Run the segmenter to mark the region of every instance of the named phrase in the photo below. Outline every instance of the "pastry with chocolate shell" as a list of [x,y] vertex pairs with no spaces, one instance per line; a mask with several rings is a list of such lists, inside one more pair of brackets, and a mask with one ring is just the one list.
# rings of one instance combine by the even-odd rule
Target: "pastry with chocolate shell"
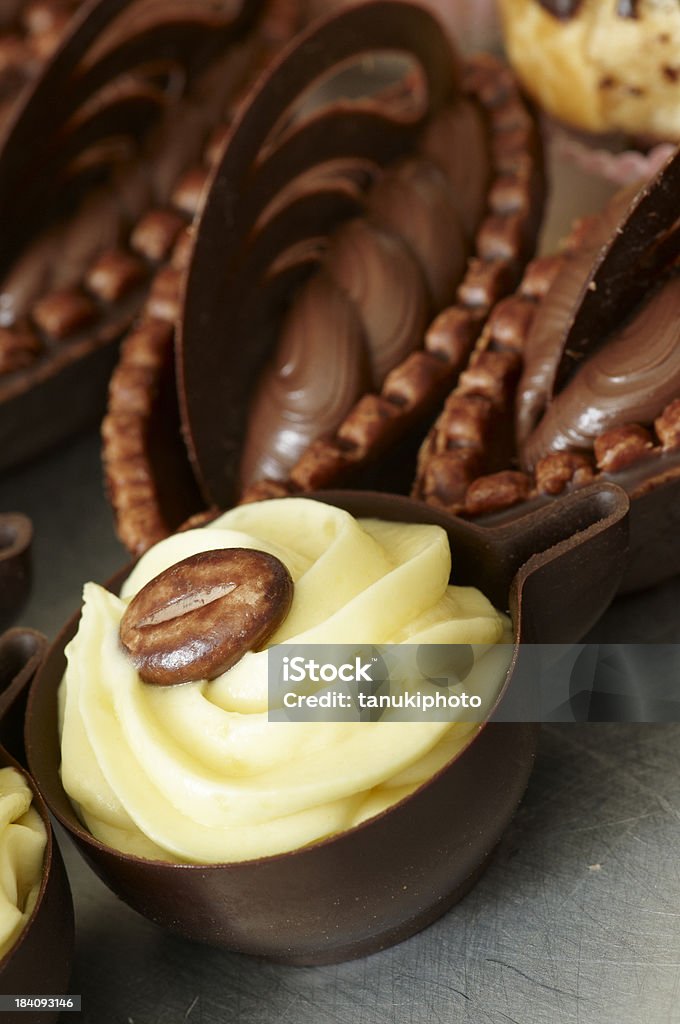
[[243,89],[258,74],[279,41],[295,30],[297,5],[285,0],[234,4],[228,0],[180,0],[168,5],[141,0],[93,0],[72,18],[63,39],[35,81],[22,92],[15,112],[0,139],[0,220],[4,228],[0,263],[0,469],[19,463],[100,418],[104,411],[107,382],[116,360],[119,342],[148,300],[158,336],[176,308],[179,270],[169,269],[159,280],[156,272],[172,251],[178,264],[186,247],[185,229],[190,225],[210,169],[206,157],[220,142],[212,133],[223,125]]
[[[636,590],[680,571],[680,546],[677,542],[680,450],[680,150],[652,181],[616,196],[602,214],[577,222],[561,253],[536,260],[528,268],[517,294],[496,308],[466,371],[422,448],[415,494],[430,503],[489,522],[522,514],[534,503],[550,501],[597,478],[617,483],[632,497],[630,561],[623,588]],[[479,418],[474,436],[461,437],[482,401],[487,401],[497,432],[514,433],[516,452],[509,460],[494,450],[493,433]],[[506,347],[521,359],[521,375],[516,385],[499,373],[476,380],[477,368]]]
[[[238,501],[356,483],[382,489],[409,486],[419,439],[460,372],[491,307],[515,285],[533,248],[544,197],[541,152],[535,123],[507,67],[486,54],[462,62],[434,16],[419,4],[387,0],[352,6],[319,23],[293,43],[266,76],[243,110],[217,167],[196,234],[180,323],[178,387],[184,434],[204,503],[225,507]],[[128,480],[108,472],[121,537],[138,552],[178,525],[159,496],[164,469],[147,454],[145,473],[138,478],[146,499],[130,514]]]

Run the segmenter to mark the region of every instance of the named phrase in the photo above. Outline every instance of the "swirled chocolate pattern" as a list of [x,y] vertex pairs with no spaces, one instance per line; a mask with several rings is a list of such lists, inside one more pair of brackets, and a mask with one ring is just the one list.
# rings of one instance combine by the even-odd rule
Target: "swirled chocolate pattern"
[[516,433],[518,445],[521,450],[548,406],[562,352],[555,340],[561,337],[581,300],[587,280],[597,253],[605,246],[620,223],[635,190],[626,190],[613,198],[602,214],[583,223],[578,234],[578,242],[564,254],[560,271],[538,308],[524,347],[524,367],[518,390],[518,399],[516,412]]
[[303,288],[285,320],[275,358],[264,371],[251,407],[249,425],[241,465],[241,478],[244,486],[264,477],[280,479],[314,438],[334,428],[369,385],[370,378],[362,327],[353,304],[329,275],[321,273],[314,276]]
[[347,294],[354,306],[364,327],[374,386],[379,386],[389,371],[420,343],[425,330],[428,307],[427,297],[422,272],[404,242],[397,236],[388,233],[364,220],[357,219],[344,226],[333,239],[326,260],[326,268],[335,281]]
[[596,438],[613,428],[631,423],[651,424],[680,392],[680,276],[674,276],[663,284],[636,315],[584,363],[570,381],[555,397],[528,442],[524,453],[526,466],[532,470],[540,459],[551,451],[591,449]]
[[369,196],[369,213],[375,220],[405,241],[416,258],[425,276],[433,308],[441,309],[453,300],[456,288],[462,277],[466,265],[467,249],[459,213],[450,188],[442,171],[429,160],[413,159],[404,162],[386,173]]
[[459,97],[456,102],[446,107],[435,116],[425,130],[419,148],[421,153],[440,166],[448,179],[451,195],[456,206],[467,238],[473,239],[486,208],[491,169],[488,128],[478,106],[467,98]]

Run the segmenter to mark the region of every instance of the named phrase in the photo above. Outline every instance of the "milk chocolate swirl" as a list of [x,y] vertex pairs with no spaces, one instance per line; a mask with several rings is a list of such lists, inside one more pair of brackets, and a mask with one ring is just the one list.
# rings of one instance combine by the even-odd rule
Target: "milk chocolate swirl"
[[404,162],[386,173],[376,186],[369,198],[369,212],[376,221],[406,242],[423,270],[432,304],[435,309],[441,309],[454,299],[456,287],[464,272],[467,254],[467,249],[458,209],[443,172],[429,160],[413,159]]
[[525,345],[523,371],[518,390],[520,397],[516,412],[516,433],[518,445],[522,449],[544,413],[549,402],[562,352],[557,340],[561,338],[579,303],[595,258],[602,247],[606,245],[619,224],[630,202],[631,190],[626,190],[616,195],[600,216],[583,223],[577,245],[564,254],[562,268],[539,307]]
[[526,465],[531,468],[549,451],[591,449],[596,438],[612,428],[631,423],[650,424],[680,392],[680,275],[676,274],[664,283],[623,328],[619,330],[583,364],[571,380],[554,399],[526,445],[524,456]]
[[333,429],[368,387],[370,378],[363,330],[353,305],[336,283],[326,273],[319,273],[310,280],[298,296],[284,323],[274,361],[264,371],[252,404],[241,466],[241,479],[243,487],[263,477],[282,479],[300,455],[315,438]]
[[473,101],[461,97],[456,103],[448,106],[433,118],[423,135],[419,149],[422,154],[440,166],[447,178],[452,199],[456,205],[466,236],[472,240],[486,208],[487,197],[491,174],[491,162],[488,131],[483,115]]
[[351,300],[364,327],[371,370],[373,386],[380,386],[388,372],[422,341],[426,325],[428,306],[425,284],[421,270],[402,239],[358,218],[346,224],[333,239],[326,260],[327,271]]

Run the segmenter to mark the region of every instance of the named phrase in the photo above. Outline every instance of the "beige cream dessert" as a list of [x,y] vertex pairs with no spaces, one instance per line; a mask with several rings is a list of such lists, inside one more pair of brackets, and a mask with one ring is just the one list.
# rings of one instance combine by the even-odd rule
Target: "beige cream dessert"
[[45,849],[47,841],[46,829],[38,811],[32,806],[32,792],[23,775],[12,767],[0,768],[0,960],[10,953],[28,921],[35,905],[41,887]]
[[[477,722],[383,719],[379,721],[276,722],[268,719],[268,647],[274,644],[475,644],[475,665],[466,680],[466,691],[480,695],[483,709],[491,707],[507,674],[511,623],[477,589],[449,585],[451,557],[447,536],[441,527],[356,519],[338,508],[308,499],[286,498],[236,507],[205,527],[177,534],[156,545],[141,558],[117,597],[96,584],[86,584],[80,629],[67,650],[68,665],[60,691],[62,781],[84,824],[98,840],[129,854],[167,861],[213,863],[241,861],[296,849],[354,826],[405,797],[452,759],[480,727]],[[134,595],[184,559],[229,548],[263,552],[282,563],[292,578],[292,604],[263,648],[250,650],[218,677],[168,686],[145,683],[121,640],[121,623]]]

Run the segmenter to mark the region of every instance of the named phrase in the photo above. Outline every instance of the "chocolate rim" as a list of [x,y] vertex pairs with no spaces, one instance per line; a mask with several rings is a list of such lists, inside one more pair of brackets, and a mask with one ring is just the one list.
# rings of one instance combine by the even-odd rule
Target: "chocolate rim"
[[[493,302],[514,287],[537,230],[542,197],[542,170],[535,124],[520,99],[511,72],[493,58],[482,56],[467,65],[467,88],[491,117],[495,169],[486,216],[477,232],[475,256],[459,289],[459,305],[448,311],[449,331],[442,330],[447,311],[440,315],[421,348],[389,374],[381,395],[366,394],[333,437],[314,443],[293,472],[290,484],[254,485],[251,496],[266,497],[343,483],[349,472],[375,461],[436,409],[454,381]],[[192,460],[206,497],[222,506],[231,504],[242,420],[243,392],[249,393],[259,360],[247,353],[251,366],[244,368],[241,348],[239,366],[227,372],[215,350],[201,340],[223,335],[233,320],[233,309],[226,320],[224,267],[237,249],[249,213],[233,203],[233,181],[248,182],[248,168],[264,125],[268,126],[281,94],[290,90],[289,77],[296,83],[314,79],[315,67],[303,79],[296,69],[296,57],[302,66],[317,48],[332,57],[363,50],[393,48],[405,51],[427,72],[436,62],[423,56],[432,44],[432,18],[404,3],[375,3],[331,17],[310,31],[313,46],[302,41],[284,56],[252,102],[235,133],[215,175],[199,227],[186,290],[178,362],[182,418]],[[205,387],[197,387],[206,378],[228,409],[229,422],[218,439],[206,406]],[[423,22],[430,32],[409,30],[409,19]],[[383,135],[390,139],[395,127],[385,114]],[[366,155],[363,139],[351,154]],[[250,339],[258,327],[249,324]],[[355,114],[360,139],[360,115]],[[243,288],[234,286],[239,299]]]
[[[596,480],[610,481],[622,487],[634,501],[632,523],[637,548],[645,544],[638,521],[649,521],[654,491],[664,486],[669,500],[680,493],[680,463],[678,419],[680,404],[677,399],[664,408],[650,429],[634,423],[606,431],[595,440],[594,452],[552,452],[540,459],[533,473],[518,470],[511,457],[502,462],[493,450],[491,427],[512,434],[518,380],[498,373],[485,357],[488,352],[505,348],[521,356],[537,310],[570,254],[579,250],[592,217],[576,221],[560,253],[536,259],[529,264],[517,292],[494,309],[472,355],[469,368],[445,404],[444,409],[422,447],[413,495],[438,507],[491,524],[506,521]],[[680,148],[652,181],[642,186],[622,215],[618,228],[597,252],[563,331],[554,343],[563,353],[554,386],[564,379],[578,359],[591,348],[615,309],[628,313],[654,280],[660,255],[664,261],[677,254],[678,238],[665,239],[663,225],[673,226],[680,180]],[[628,589],[637,589],[680,570],[677,558],[660,566],[657,575],[638,564],[625,583]],[[474,432],[465,434],[459,427],[467,418],[474,421]],[[631,280],[631,268],[640,265],[639,272]],[[483,364],[484,379],[474,372]],[[480,416],[480,399],[487,402]],[[647,524],[648,543],[654,543]]]
[[[35,905],[16,942],[0,961],[0,982],[4,991],[11,993],[53,994],[66,992],[70,976],[74,939],[74,923],[72,899],[63,862],[51,825],[48,808],[34,780],[28,772],[4,746],[0,746],[0,766],[15,768],[25,778],[32,792],[34,806],[38,811],[45,827],[46,841],[41,884]],[[20,741],[23,722],[23,707],[28,689],[47,647],[47,638],[31,630],[13,629],[0,636],[0,683],[5,684],[0,691],[0,736],[21,756],[23,746]],[[26,1022],[54,1021],[59,1016],[59,1010],[52,1012],[26,1013]],[[35,971],[36,960],[43,966],[39,978]]]
[[[70,621],[51,648],[31,690],[26,725],[26,744],[31,768],[50,809],[65,826],[89,863],[117,894],[157,922],[193,937],[287,962],[326,963],[361,955],[402,939],[434,920],[472,885],[522,796],[533,757],[536,727],[486,722],[451,762],[406,799],[356,827],[297,850],[248,861],[219,864],[172,864],[142,859],[115,851],[94,839],[78,821],[58,778],[59,742],[56,733],[56,693],[64,668],[64,647],[77,628],[78,616]],[[556,642],[582,635],[607,605],[618,583],[626,541],[627,500],[620,488],[605,486],[575,495],[551,516],[533,516],[522,526],[488,531],[402,497],[358,492],[322,492],[314,496],[358,515],[376,515],[401,521],[438,523],[446,528],[462,582],[493,581],[509,600],[519,636],[528,641]],[[371,934],[363,915],[367,894],[348,897],[343,909],[333,911],[334,933],[328,934],[325,902],[338,906],[331,880],[345,888],[366,885],[372,895],[376,880],[366,880],[366,847],[373,850],[374,869],[396,857],[401,874],[423,869],[423,862],[443,849],[439,844],[424,850],[418,829],[413,850],[413,822],[439,800],[445,799],[433,821],[458,829],[446,790],[464,776],[464,792],[458,793],[463,821],[468,819],[472,805],[474,821],[467,822],[458,855],[459,876],[447,864],[438,863],[448,880],[429,906],[412,902],[411,893],[384,895],[380,930]],[[568,613],[559,619],[546,610],[546,596],[566,577],[563,593]],[[486,800],[470,801],[470,790],[488,785],[498,806],[490,812]],[[384,843],[385,833],[395,828],[404,830],[404,841]],[[496,761],[509,753],[508,743],[514,751],[501,776]],[[601,568],[596,581],[591,578],[594,554]],[[174,885],[181,914],[169,896]],[[498,701],[508,693],[512,670]],[[127,568],[111,582],[119,586]],[[248,898],[240,911],[236,909],[245,892]],[[305,890],[296,894],[303,873]],[[282,913],[286,923],[271,924]],[[510,775],[509,789],[499,796]],[[393,879],[388,863],[385,878]],[[397,897],[404,903],[395,911]],[[310,918],[300,925],[301,914]]]
[[[38,237],[42,214],[37,167],[61,187],[63,203],[80,202],[90,186],[115,164],[122,140],[139,155],[139,139],[147,137],[159,114],[173,104],[171,78],[163,85],[164,67],[170,77],[182,68],[182,93],[186,96],[206,64],[213,63],[233,45],[239,47],[257,22],[261,0],[224,11],[205,0],[173,7],[166,16],[158,8],[121,40],[120,20],[133,17],[136,0],[90,0],[72,17],[66,34],[37,79],[23,92],[0,141],[0,195],[5,233],[3,272],[8,270],[26,242]],[[0,329],[0,428],[4,437],[2,467],[14,464],[100,417],[104,410],[104,387],[114,363],[121,334],[129,328],[147,292],[157,262],[134,247],[134,226],[123,247],[105,250],[83,267],[78,284],[66,289],[43,293],[16,324]],[[65,401],[64,392],[76,388],[84,395],[77,408]],[[197,201],[201,184],[194,181],[188,201]],[[188,188],[184,173],[177,186]],[[116,138],[116,145],[107,153],[110,140]]]
[[[177,217],[181,223],[176,242],[171,243],[159,263],[156,280],[174,277],[177,284],[175,302],[165,305],[146,303],[137,322],[123,340],[118,361],[110,379],[108,406],[102,425],[102,454],[107,495],[114,512],[118,535],[131,553],[137,554],[162,538],[202,505],[181,438],[176,396],[174,363],[175,323],[181,276],[185,273],[192,238],[188,231],[202,208],[204,192],[193,215],[169,203],[166,213]],[[206,176],[216,162],[241,104],[263,68],[296,31],[301,21],[301,3],[296,0],[268,0],[258,29],[262,51],[241,83],[222,121],[215,125],[206,143],[201,166]],[[162,486],[166,474],[172,478],[172,487]]]

